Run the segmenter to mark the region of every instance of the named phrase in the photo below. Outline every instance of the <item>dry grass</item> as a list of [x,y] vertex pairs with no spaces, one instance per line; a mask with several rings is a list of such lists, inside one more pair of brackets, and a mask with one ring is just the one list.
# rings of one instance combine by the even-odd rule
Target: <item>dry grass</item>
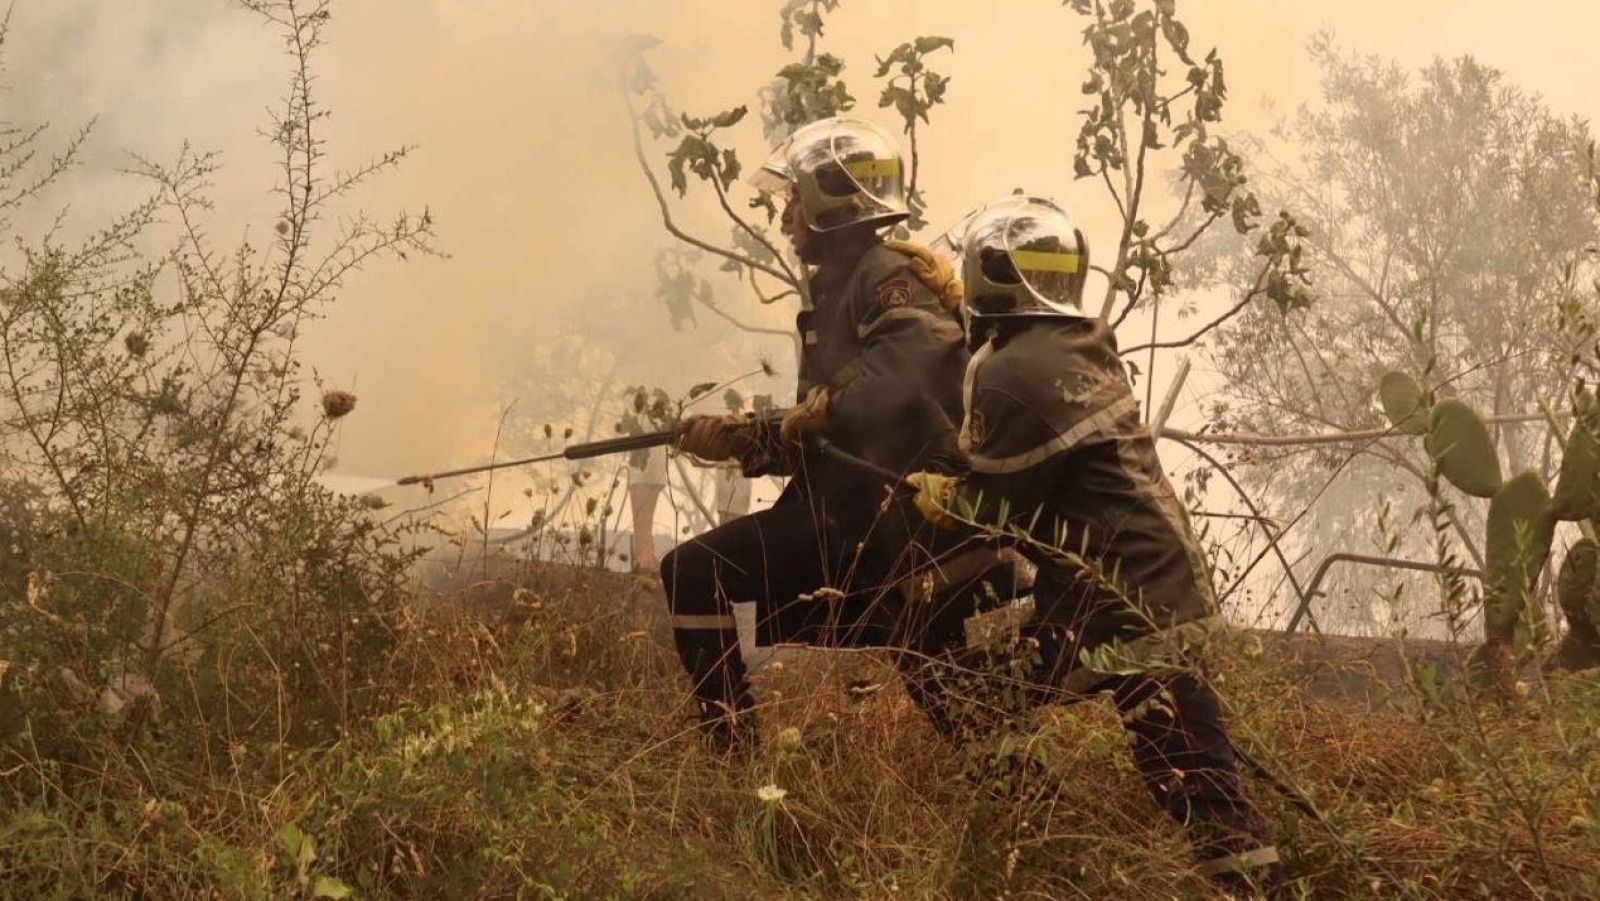
[[[391,666],[389,709],[330,746],[214,748],[173,733],[146,745],[103,744],[90,780],[64,761],[32,761],[6,775],[17,810],[0,825],[0,886],[16,896],[107,894],[154,897],[308,896],[327,878],[372,897],[1204,897],[1207,889],[1188,869],[1186,840],[1145,795],[1108,704],[1053,710],[1026,746],[1060,778],[1019,805],[962,778],[964,755],[939,740],[899,688],[892,668],[868,654],[804,654],[760,675],[763,747],[748,759],[714,759],[695,740],[653,585],[626,577],[553,567],[531,573],[520,591],[479,587],[410,618]],[[1280,830],[1299,888],[1310,896],[1578,897],[1595,892],[1600,850],[1592,792],[1600,685],[1576,679],[1514,713],[1463,707],[1378,709],[1310,700],[1280,661],[1223,651],[1217,668],[1241,741],[1318,804],[1333,831],[1305,819],[1259,782],[1252,787]],[[1497,791],[1507,772],[1511,783],[1545,798],[1538,843]],[[291,852],[282,831],[292,822],[315,842],[313,858]],[[864,696],[845,689],[862,678],[885,686]],[[783,790],[781,801],[761,799],[768,786]]]

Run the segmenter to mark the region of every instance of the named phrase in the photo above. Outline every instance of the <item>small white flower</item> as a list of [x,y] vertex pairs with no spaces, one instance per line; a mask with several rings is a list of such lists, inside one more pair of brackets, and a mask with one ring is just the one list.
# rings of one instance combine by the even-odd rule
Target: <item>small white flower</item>
[[763,803],[774,804],[780,802],[786,797],[788,791],[773,784],[768,784],[757,789],[757,796]]

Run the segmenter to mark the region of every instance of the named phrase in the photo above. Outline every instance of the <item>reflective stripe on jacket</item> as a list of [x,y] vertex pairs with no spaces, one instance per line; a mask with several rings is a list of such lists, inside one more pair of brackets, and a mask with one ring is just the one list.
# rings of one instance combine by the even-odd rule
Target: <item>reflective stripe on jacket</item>
[[1210,577],[1185,512],[1163,470],[1122,365],[1111,329],[1098,319],[1044,317],[1003,322],[972,358],[964,383],[967,410],[959,440],[971,466],[960,487],[959,501],[983,523],[1022,529],[1031,538],[1018,546],[1039,568],[1035,591],[1037,618],[1072,629],[1080,647],[1144,635],[1205,617],[1215,605]]

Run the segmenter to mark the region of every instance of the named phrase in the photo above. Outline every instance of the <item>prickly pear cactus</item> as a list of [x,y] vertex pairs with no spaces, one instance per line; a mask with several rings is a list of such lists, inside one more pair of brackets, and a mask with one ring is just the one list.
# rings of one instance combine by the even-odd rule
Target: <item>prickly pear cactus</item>
[[[1548,558],[1557,520],[1600,520],[1600,399],[1581,389],[1574,402],[1574,423],[1565,445],[1554,497],[1539,474],[1529,471],[1503,481],[1500,461],[1486,423],[1470,406],[1452,397],[1428,407],[1428,396],[1412,377],[1398,371],[1385,374],[1379,385],[1379,397],[1387,417],[1400,433],[1422,434],[1424,446],[1446,480],[1465,494],[1490,499],[1487,523],[1484,592],[1485,644],[1473,652],[1468,670],[1510,692],[1518,655],[1550,634],[1541,609],[1532,597],[1539,574]],[[1569,627],[1565,638],[1547,664],[1558,669],[1600,668],[1600,542],[1587,538],[1574,545],[1563,562],[1557,588]],[[1415,424],[1426,417],[1427,428],[1419,431]]]
[[1593,396],[1583,391],[1575,400],[1573,425],[1564,448],[1559,475],[1553,499],[1553,512],[1559,519],[1573,521],[1584,519],[1600,514],[1600,469],[1600,442],[1597,438],[1597,432],[1600,428],[1600,414]]
[[1530,598],[1537,578],[1549,555],[1555,521],[1550,512],[1550,496],[1542,478],[1537,472],[1527,471],[1507,480],[1491,499],[1486,526],[1486,558],[1484,610],[1486,634],[1489,641],[1510,645],[1515,637],[1519,622],[1531,625]]
[[1388,419],[1398,432],[1416,435],[1424,435],[1429,431],[1430,413],[1427,396],[1416,380],[1406,373],[1391,370],[1381,378],[1378,391],[1380,402]]
[[1578,670],[1600,667],[1600,600],[1600,545],[1587,537],[1574,544],[1563,562],[1557,581],[1557,592],[1569,629],[1548,663],[1553,669]]
[[1600,613],[1600,597],[1597,593],[1596,579],[1600,572],[1600,545],[1591,539],[1585,538],[1575,543],[1568,551],[1559,572],[1557,582],[1557,593],[1563,610],[1570,619],[1576,617],[1593,621]]
[[1502,485],[1500,461],[1487,427],[1481,417],[1467,404],[1454,399],[1441,402],[1432,409],[1430,427],[1424,439],[1425,449],[1441,468],[1442,475],[1459,490],[1476,497],[1493,498]]

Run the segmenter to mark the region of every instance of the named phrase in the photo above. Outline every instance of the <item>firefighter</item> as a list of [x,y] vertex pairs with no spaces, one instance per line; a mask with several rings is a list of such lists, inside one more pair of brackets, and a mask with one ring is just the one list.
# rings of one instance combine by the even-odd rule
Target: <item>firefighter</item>
[[960,255],[971,356],[964,382],[964,416],[958,443],[967,460],[964,475],[928,471],[912,475],[918,509],[941,527],[1010,541],[1039,568],[1034,587],[1035,608],[1022,627],[1016,657],[1026,661],[1021,692],[1001,689],[996,661],[971,659],[946,671],[948,680],[988,680],[986,685],[962,688],[1002,702],[971,704],[984,729],[1012,728],[1036,706],[1108,692],[1127,726],[1134,761],[1159,804],[1190,831],[1203,873],[1229,885],[1276,881],[1278,857],[1267,824],[1245,795],[1217,698],[1202,670],[1203,647],[1216,621],[1211,577],[1183,508],[1159,463],[1152,434],[1143,424],[1109,324],[1080,310],[1089,257],[1086,241],[1065,212],[1045,199],[1015,196],[988,205],[947,236]]
[[[813,435],[898,474],[938,467],[954,460],[967,351],[956,313],[960,296],[951,267],[923,247],[885,240],[884,231],[907,219],[903,158],[892,135],[859,118],[835,117],[804,125],[774,151],[757,178],[757,187],[785,199],[781,227],[802,262],[814,268],[796,324],[801,341],[797,403],[775,430],[735,416],[691,416],[680,425],[679,448],[704,461],[738,460],[746,476],[785,475],[790,481],[773,507],[725,522],[668,553],[660,566],[676,644],[706,735],[717,748],[747,746],[754,734],[753,701],[738,648],[731,603],[756,602],[758,644],[904,645],[909,634],[940,645],[956,639],[960,616],[905,615],[905,575],[930,561],[935,534],[904,495],[892,497],[880,481],[831,459],[806,443]],[[974,576],[953,563],[944,569],[947,581]],[[993,562],[993,553],[981,547],[973,558]],[[942,551],[957,543],[941,537]]]

